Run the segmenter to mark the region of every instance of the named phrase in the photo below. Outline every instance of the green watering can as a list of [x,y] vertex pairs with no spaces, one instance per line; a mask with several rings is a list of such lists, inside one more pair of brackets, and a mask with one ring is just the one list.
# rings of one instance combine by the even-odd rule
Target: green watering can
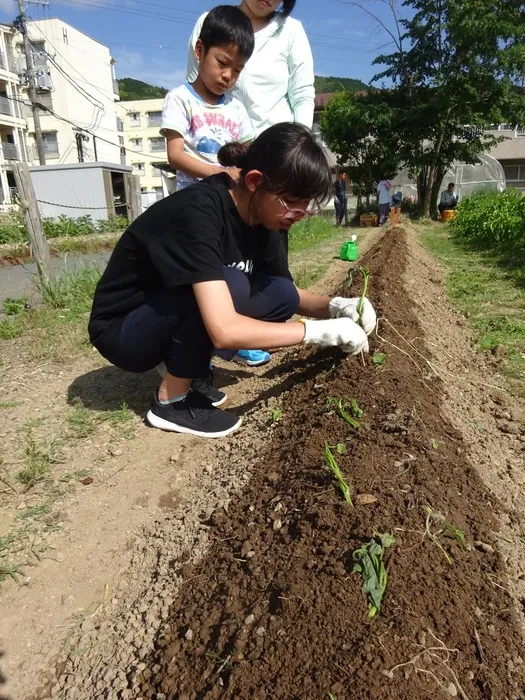
[[345,242],[342,247],[340,253],[340,259],[348,261],[355,261],[358,256],[358,250],[356,240],[357,239],[356,235],[353,235],[350,241]]

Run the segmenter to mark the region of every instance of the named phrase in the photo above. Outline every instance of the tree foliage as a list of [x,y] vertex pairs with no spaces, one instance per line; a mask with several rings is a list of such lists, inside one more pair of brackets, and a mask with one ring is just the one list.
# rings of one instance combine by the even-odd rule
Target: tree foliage
[[[412,172],[417,182],[421,213],[428,215],[435,210],[441,181],[448,167],[456,160],[476,164],[480,152],[491,148],[499,139],[487,132],[487,125],[503,122],[525,123],[525,92],[521,86],[522,77],[525,73],[525,13],[523,3],[517,0],[405,0],[402,5],[408,18],[401,17],[394,0],[379,0],[393,12],[395,30],[388,30],[395,46],[393,53],[378,56],[373,63],[384,68],[372,81],[382,81],[381,99],[391,116],[388,131],[377,130],[375,136],[379,139],[394,138],[397,159]],[[366,4],[360,6],[386,28],[381,15],[375,16]]]

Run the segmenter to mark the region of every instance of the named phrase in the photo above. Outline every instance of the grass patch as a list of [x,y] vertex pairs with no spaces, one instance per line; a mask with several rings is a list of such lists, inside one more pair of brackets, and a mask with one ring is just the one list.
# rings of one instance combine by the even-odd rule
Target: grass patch
[[22,404],[20,403],[22,402],[13,401],[9,401],[7,402],[0,402],[0,409],[7,409],[16,407]]
[[85,438],[91,435],[95,431],[97,424],[104,422],[109,424],[113,428],[119,430],[125,439],[131,439],[134,435],[134,428],[130,424],[134,416],[125,402],[122,403],[119,409],[97,413],[92,411],[83,404],[80,398],[75,398],[72,410],[68,417],[68,424],[74,437],[79,438]]
[[66,271],[53,282],[39,287],[45,306],[30,309],[22,313],[18,313],[0,321],[0,340],[12,340],[26,334],[31,334],[30,342],[24,344],[24,352],[29,354],[28,360],[55,360],[60,361],[90,347],[86,326],[86,315],[90,310],[96,285],[101,275],[101,270],[95,266],[78,267],[72,271]]
[[27,427],[24,431],[24,442],[25,442],[24,455],[25,467],[17,473],[17,479],[28,490],[45,478],[52,465],[61,461],[56,442],[50,439],[41,443],[37,442],[33,434],[31,427]]
[[307,250],[332,237],[337,234],[340,235],[341,229],[337,228],[328,218],[319,216],[314,216],[305,218],[293,225],[290,229],[288,238],[289,244],[289,252],[297,252]]
[[475,331],[477,344],[480,350],[498,357],[500,371],[509,378],[512,390],[525,397],[525,278],[523,261],[518,260],[510,261],[507,257],[469,248],[451,237],[449,227],[433,225],[421,227],[423,243],[448,270],[446,285],[448,296],[460,312],[464,314]]

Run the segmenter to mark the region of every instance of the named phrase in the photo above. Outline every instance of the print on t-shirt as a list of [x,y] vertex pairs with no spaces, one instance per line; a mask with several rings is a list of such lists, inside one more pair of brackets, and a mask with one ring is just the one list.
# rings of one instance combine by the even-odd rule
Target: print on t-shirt
[[[244,142],[253,139],[253,132],[247,112],[241,103],[230,95],[224,95],[216,105],[207,104],[193,89],[191,85],[184,85],[169,92],[166,96],[164,103],[161,130],[162,135],[167,130],[177,131],[184,139],[184,151],[204,162],[218,164],[217,153],[224,144],[236,141]],[[177,189],[181,189],[199,180],[177,170]]]

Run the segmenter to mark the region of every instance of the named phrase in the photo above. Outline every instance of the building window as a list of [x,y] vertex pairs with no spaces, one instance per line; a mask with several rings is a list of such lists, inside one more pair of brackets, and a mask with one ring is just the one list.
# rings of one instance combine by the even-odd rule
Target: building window
[[132,166],[135,172],[139,173],[144,174],[145,170],[145,165],[142,161],[137,163],[133,163]]
[[133,138],[131,139],[130,139],[132,146],[135,150],[139,150],[142,151],[143,149],[143,139],[141,138]]
[[166,150],[164,137],[153,137],[149,139],[150,141],[150,150],[153,151],[164,151]]
[[57,132],[42,132],[42,136],[45,155],[51,157],[58,157],[59,153],[57,137]]
[[138,112],[130,112],[128,115],[130,126],[135,127],[140,126],[140,113]]
[[162,117],[162,111],[150,111],[152,112],[148,112],[148,125],[151,126],[159,126],[161,125]]
[[[507,182],[518,181],[520,178],[520,167],[517,165],[508,165],[504,167],[505,177]],[[523,174],[525,175],[525,165],[522,168],[524,172]]]

